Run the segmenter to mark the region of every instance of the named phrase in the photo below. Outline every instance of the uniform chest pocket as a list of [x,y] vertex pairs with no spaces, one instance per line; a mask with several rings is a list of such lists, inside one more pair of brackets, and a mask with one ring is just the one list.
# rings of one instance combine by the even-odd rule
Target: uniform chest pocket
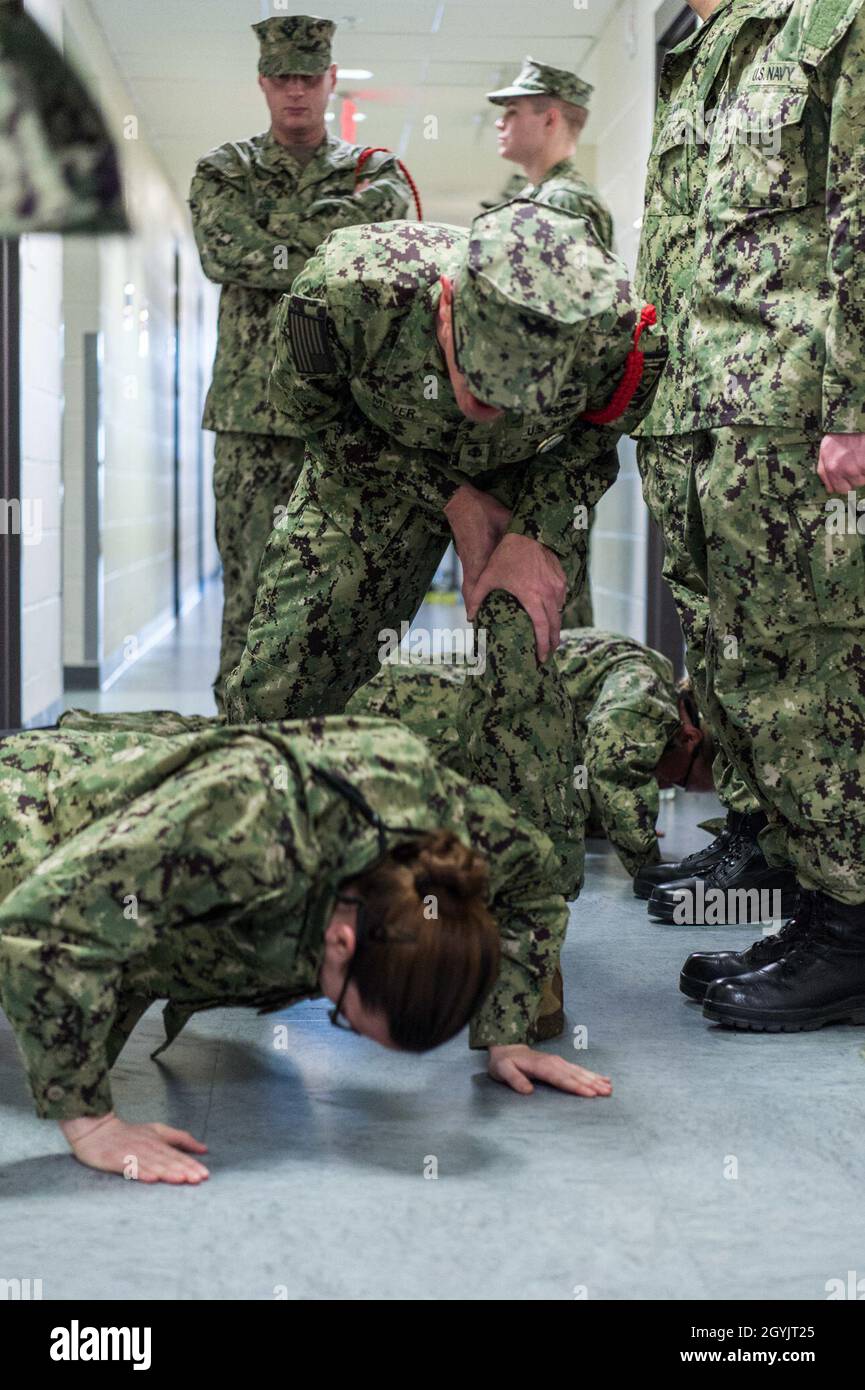
[[692,189],[694,182],[694,169],[699,153],[694,119],[689,111],[681,108],[670,114],[654,146],[649,165],[646,194],[646,214],[657,217],[689,214],[692,209]]
[[805,113],[809,94],[807,90],[777,86],[759,86],[741,91],[727,112],[720,159],[726,163],[725,191],[732,207],[783,210],[805,207],[809,200]]

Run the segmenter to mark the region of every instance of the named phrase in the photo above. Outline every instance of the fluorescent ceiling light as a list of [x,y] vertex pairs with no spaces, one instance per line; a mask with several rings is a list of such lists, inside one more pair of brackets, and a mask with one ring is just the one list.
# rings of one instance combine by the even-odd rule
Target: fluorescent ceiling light
[[337,80],[366,80],[372,78],[373,74],[371,71],[364,69],[349,69],[337,68]]

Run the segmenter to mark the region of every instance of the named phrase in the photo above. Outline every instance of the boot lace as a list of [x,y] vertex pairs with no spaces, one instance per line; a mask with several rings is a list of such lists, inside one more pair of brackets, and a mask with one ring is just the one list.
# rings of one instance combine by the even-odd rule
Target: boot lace
[[[731,833],[729,829],[725,827],[715,838],[709,845],[700,850],[694,852],[685,857],[681,862],[681,868],[683,869],[687,866],[700,861],[707,855],[715,851],[731,839]],[[682,877],[687,876],[683,873]]]
[[771,959],[778,941],[782,940],[792,948],[803,935],[809,923],[811,908],[810,900],[802,897],[797,905],[794,915],[786,921],[777,933],[765,936],[757,940],[748,951],[749,961],[758,963],[765,962]]

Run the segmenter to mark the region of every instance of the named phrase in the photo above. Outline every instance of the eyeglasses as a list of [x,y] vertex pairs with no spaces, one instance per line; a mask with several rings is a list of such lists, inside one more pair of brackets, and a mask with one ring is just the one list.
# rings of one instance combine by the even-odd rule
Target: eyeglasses
[[335,901],[352,905],[357,908],[356,921],[356,942],[355,953],[347,964],[343,985],[337,1003],[330,1009],[328,1014],[330,1023],[339,1029],[357,1034],[358,1030],[354,1028],[341,1012],[347,988],[351,980],[358,947],[366,935],[365,905],[362,899],[350,896],[340,895]]

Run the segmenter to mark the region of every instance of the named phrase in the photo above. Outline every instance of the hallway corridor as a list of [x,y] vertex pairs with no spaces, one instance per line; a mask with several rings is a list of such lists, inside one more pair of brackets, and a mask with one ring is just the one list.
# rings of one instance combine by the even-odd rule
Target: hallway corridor
[[[753,929],[660,926],[651,923],[609,845],[590,841],[587,887],[574,907],[564,956],[566,1035],[548,1049],[612,1075],[613,1098],[588,1102],[541,1089],[526,1099],[489,1081],[463,1035],[426,1057],[396,1054],[328,1026],[326,999],[260,1017],[250,1009],[200,1013],[157,1063],[148,1055],[163,1040],[159,1008],[148,1012],[113,1071],[118,1106],[129,1120],[158,1120],[187,1128],[209,1145],[210,1178],[199,1190],[129,1184],[74,1164],[55,1126],[35,1119],[10,1028],[0,1017],[0,1134],[0,1251],[4,1269],[44,1275],[44,1298],[245,1299],[822,1299],[828,1281],[860,1266],[865,1230],[858,1156],[865,1111],[861,1029],[838,1028],[786,1037],[729,1033],[710,1026],[676,990],[677,971],[690,949],[741,948],[754,937]],[[101,698],[102,709],[173,706],[189,713],[210,711],[219,600],[217,587]],[[694,823],[719,811],[714,796],[678,796],[661,804],[665,856],[672,857],[706,842]],[[588,1028],[588,1051],[573,1053],[574,1029]],[[423,1176],[437,1159],[437,1180]]]
[[127,668],[120,671],[110,685],[100,691],[65,691],[64,709],[79,708],[102,712],[156,709],[170,709],[182,714],[216,714],[210,683],[217,669],[222,601],[221,579],[215,579],[205,587],[201,600],[183,614],[167,636],[155,642]]

